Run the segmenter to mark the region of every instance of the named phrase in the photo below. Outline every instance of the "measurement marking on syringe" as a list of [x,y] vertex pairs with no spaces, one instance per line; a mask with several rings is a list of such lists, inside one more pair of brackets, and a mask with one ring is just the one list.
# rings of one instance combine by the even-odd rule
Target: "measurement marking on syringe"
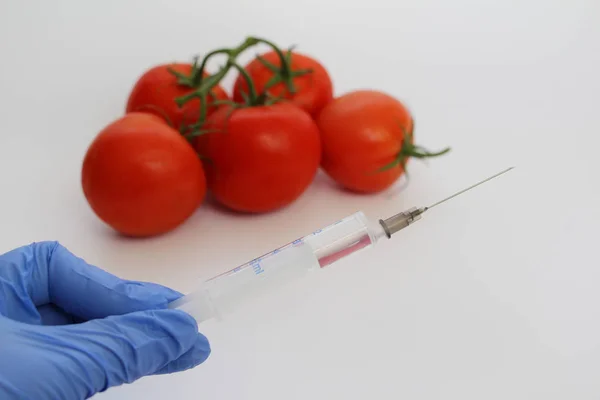
[[260,274],[264,272],[264,270],[259,263],[257,263],[253,265],[253,270],[256,275]]

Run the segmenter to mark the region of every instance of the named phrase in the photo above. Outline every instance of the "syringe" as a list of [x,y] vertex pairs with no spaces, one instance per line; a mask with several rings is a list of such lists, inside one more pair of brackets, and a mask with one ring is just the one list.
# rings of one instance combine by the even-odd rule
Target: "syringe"
[[170,303],[168,307],[182,310],[192,315],[198,323],[234,310],[240,304],[252,299],[255,295],[267,291],[269,286],[279,286],[300,277],[309,271],[326,267],[345,257],[372,246],[383,237],[390,238],[394,234],[422,218],[422,214],[434,207],[499,176],[515,168],[511,167],[458,192],[427,207],[411,208],[372,225],[362,212],[357,212],[324,228],[307,235],[235,268],[203,282],[197,290]]

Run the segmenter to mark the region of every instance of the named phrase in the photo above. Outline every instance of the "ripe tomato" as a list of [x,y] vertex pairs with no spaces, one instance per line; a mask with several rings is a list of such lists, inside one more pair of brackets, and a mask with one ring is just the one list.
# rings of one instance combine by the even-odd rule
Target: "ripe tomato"
[[172,230],[188,218],[197,208],[205,197],[206,187],[205,176],[201,162],[194,150],[178,131],[168,126],[163,120],[153,115],[142,113],[130,113],[110,124],[101,131],[90,146],[85,156],[82,169],[82,183],[84,195],[96,215],[115,230],[125,235],[138,237],[156,235]]
[[323,149],[322,167],[327,174],[344,187],[357,192],[379,192],[389,187],[403,174],[406,163],[410,157],[426,158],[443,154],[450,149],[437,153],[431,153],[419,146],[413,145],[413,120],[409,111],[402,103],[385,93],[369,90],[359,90],[344,95],[336,99],[323,109],[317,121],[320,130]]
[[[289,63],[292,71],[292,79],[297,92],[291,95],[283,82],[277,83],[268,89],[268,93],[275,97],[283,96],[294,104],[305,110],[315,118],[321,109],[333,99],[333,88],[331,79],[327,71],[319,62],[312,58],[298,53],[283,52],[286,56],[291,58]],[[267,84],[277,73],[263,64],[259,58],[256,58],[244,67],[252,79],[258,93],[264,92]],[[233,92],[233,99],[237,102],[243,102],[242,92],[248,93],[248,84],[242,76],[238,76],[235,82]],[[281,68],[281,61],[276,52],[272,51],[261,56],[263,60],[277,68]],[[312,72],[297,76],[293,76],[294,72],[311,69]]]
[[[194,90],[194,86],[179,84],[177,78],[169,71],[170,69],[185,75],[191,75],[192,65],[183,63],[173,63],[175,64],[160,65],[152,68],[143,74],[138,80],[131,91],[126,107],[126,112],[146,112],[155,114],[163,118],[166,116],[178,130],[184,124],[191,124],[199,120],[200,114],[200,101],[197,97],[189,101],[179,108],[174,99],[189,94]],[[227,94],[219,85],[211,90],[215,98],[209,97],[207,104],[209,105],[215,100],[228,100]],[[208,107],[207,113],[214,111],[214,107]],[[205,72],[204,77],[209,76]]]
[[199,153],[209,159],[205,164],[209,188],[218,202],[234,210],[244,212],[267,212],[288,205],[302,194],[311,183],[319,167],[320,159],[320,142],[318,128],[308,113],[290,104],[280,103],[272,105],[235,109],[224,107],[214,113],[207,121],[206,129],[218,131],[205,134],[197,138],[196,147]]

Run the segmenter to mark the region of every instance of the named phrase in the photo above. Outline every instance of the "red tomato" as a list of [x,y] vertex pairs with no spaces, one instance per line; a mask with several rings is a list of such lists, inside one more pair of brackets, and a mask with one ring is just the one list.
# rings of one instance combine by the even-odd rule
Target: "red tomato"
[[320,140],[317,125],[306,112],[290,104],[280,103],[269,106],[259,106],[232,110],[230,107],[224,107],[214,113],[207,122],[206,129],[219,131],[200,136],[195,143],[199,153],[209,159],[205,164],[208,181],[208,186],[217,201],[229,208],[243,212],[267,212],[286,206],[299,197],[311,183],[318,169],[320,161]]
[[[292,72],[311,68],[313,72],[292,78],[296,89],[296,94],[290,94],[282,82],[276,84],[268,89],[268,93],[275,97],[282,95],[293,103],[306,111],[315,118],[321,109],[333,99],[333,88],[331,79],[326,69],[316,59],[294,52],[291,55],[291,66]],[[263,93],[268,82],[274,77],[275,73],[263,64],[257,57],[244,67],[252,79],[258,93]],[[243,102],[242,92],[248,93],[248,86],[246,81],[242,76],[238,76],[234,85],[233,94],[234,101]],[[272,51],[262,55],[263,59],[276,67],[281,67],[281,62],[276,52]],[[289,55],[288,51],[283,54]]]
[[98,217],[114,229],[124,235],[141,237],[161,234],[173,229],[185,221],[197,208],[205,197],[206,183],[203,168],[199,158],[194,150],[178,131],[170,127],[162,120],[153,115],[142,113],[130,113],[110,124],[101,131],[89,147],[83,163],[82,174],[82,185],[85,196],[91,207]]
[[[126,108],[126,112],[144,112],[153,113],[163,118],[166,116],[178,130],[184,124],[191,124],[199,120],[200,114],[200,100],[196,98],[189,101],[180,107],[176,104],[175,99],[193,92],[193,87],[179,84],[176,77],[169,71],[170,69],[189,76],[193,68],[191,64],[175,63],[166,65],[160,65],[153,68],[144,73],[135,84],[130,94]],[[219,86],[212,89],[215,99],[220,100],[228,99],[227,93]],[[207,114],[214,112],[214,107],[208,107]],[[213,102],[213,98],[209,98],[207,102],[209,106]],[[204,77],[209,76],[205,72]]]
[[323,109],[317,121],[320,130],[323,149],[322,166],[326,173],[342,186],[357,192],[379,192],[391,186],[403,173],[406,162],[411,157],[425,158],[443,154],[450,149],[437,153],[430,153],[421,147],[413,145],[413,120],[409,111],[401,102],[386,94],[378,91],[361,90],[346,94],[336,99]]

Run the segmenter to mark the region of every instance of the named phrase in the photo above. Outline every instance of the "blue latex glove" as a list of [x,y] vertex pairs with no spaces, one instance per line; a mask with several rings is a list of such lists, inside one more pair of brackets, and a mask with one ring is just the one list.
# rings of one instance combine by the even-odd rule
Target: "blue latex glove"
[[113,386],[129,383],[146,375],[169,373],[188,369],[205,361],[211,351],[207,339],[198,333],[195,319],[182,311],[165,309],[168,303],[182,295],[160,285],[122,280],[86,263],[56,242],[42,242],[16,249],[0,256],[0,399],[54,399],[73,400],[86,399]]

